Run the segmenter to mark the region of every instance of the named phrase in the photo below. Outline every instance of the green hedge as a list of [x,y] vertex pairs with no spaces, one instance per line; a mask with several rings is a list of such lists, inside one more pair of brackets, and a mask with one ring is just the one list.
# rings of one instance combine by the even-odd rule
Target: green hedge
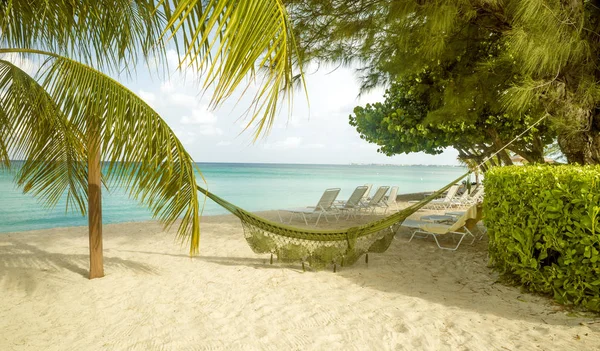
[[484,224],[488,227],[490,262],[503,276],[519,283],[531,291],[552,294],[559,303],[582,306],[593,311],[600,311],[600,166],[525,166],[497,167],[485,174]]

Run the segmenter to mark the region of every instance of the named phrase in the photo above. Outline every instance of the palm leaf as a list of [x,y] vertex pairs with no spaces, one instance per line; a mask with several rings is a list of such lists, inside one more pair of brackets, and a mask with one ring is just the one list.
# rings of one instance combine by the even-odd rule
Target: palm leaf
[[182,65],[205,72],[204,89],[215,88],[210,104],[214,109],[233,94],[239,86],[245,85],[242,95],[258,82],[259,88],[255,93],[252,105],[247,109],[248,125],[256,128],[256,137],[270,130],[280,101],[291,103],[291,93],[298,76],[303,80],[303,73],[293,76],[293,61],[302,70],[285,8],[280,0],[209,0],[99,0],[94,2],[65,0],[15,0],[0,2],[0,39],[6,47],[50,52],[82,62],[92,67],[117,73],[130,72],[141,58],[166,63],[165,39],[173,38]]
[[8,150],[8,146],[7,142],[9,131],[10,126],[9,125],[9,120],[5,113],[3,108],[0,105],[0,167],[10,167],[10,158]]
[[63,195],[67,192],[67,206],[85,213],[87,194],[87,171],[85,165],[85,146],[81,143],[82,138],[78,130],[72,126],[42,87],[30,76],[10,62],[0,60],[0,124],[2,132],[0,134],[0,144],[4,150],[6,159],[11,155],[14,158],[25,160],[16,176],[18,185],[24,186],[24,190],[42,198],[48,206],[54,206]]
[[134,68],[140,57],[145,59],[149,58],[164,59],[164,49],[160,40],[165,23],[165,15],[156,9],[156,2],[151,0],[100,0],[92,1],[52,0],[13,0],[11,1],[0,1],[0,36],[4,47],[41,50],[51,52],[81,61],[93,67],[108,68],[118,73],[123,67],[127,71]]
[[199,204],[196,189],[196,169],[191,158],[173,132],[154,110],[132,92],[111,78],[81,63],[62,57],[57,57],[47,61],[41,69],[42,85],[76,129],[86,135],[92,130],[100,130],[101,142],[101,159],[106,160],[108,166],[104,174],[107,183],[111,186],[125,186],[131,196],[151,208],[155,217],[159,218],[167,226],[172,225],[178,218],[182,218],[177,232],[182,239],[191,238],[191,253],[197,252],[199,240]]
[[294,82],[293,69],[293,60],[297,59],[296,48],[285,8],[280,0],[249,0],[245,1],[227,0],[223,1],[181,0],[165,0],[162,5],[168,20],[166,33],[176,40],[181,66],[188,66],[205,71],[204,88],[214,87],[214,93],[211,100],[211,106],[215,107],[231,96],[246,78],[246,88],[244,92],[257,81],[261,87],[255,94],[252,105],[247,111],[250,117],[248,126],[255,126],[255,138],[271,129],[277,110],[278,102],[290,98]]

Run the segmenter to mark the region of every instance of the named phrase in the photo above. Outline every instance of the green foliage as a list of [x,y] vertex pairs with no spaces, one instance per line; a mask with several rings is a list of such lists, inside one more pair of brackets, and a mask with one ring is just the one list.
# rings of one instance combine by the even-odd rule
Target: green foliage
[[[388,155],[423,151],[430,154],[437,154],[447,147],[458,149],[462,160],[472,159],[477,163],[499,150],[536,120],[528,115],[521,115],[517,117],[502,113],[502,108],[497,102],[502,83],[493,84],[491,80],[484,88],[475,78],[469,83],[464,82],[458,90],[454,72],[437,67],[415,75],[408,75],[391,84],[385,95],[384,103],[368,104],[364,107],[356,107],[350,118],[350,124],[356,127],[362,138],[380,146],[379,151]],[[547,123],[542,123],[512,143],[508,149],[523,156],[530,162],[542,162],[543,146],[552,142],[555,134]],[[464,98],[457,91],[478,91]],[[453,105],[448,101],[450,96],[455,100],[460,100]],[[496,96],[491,102],[484,96]],[[505,163],[509,163],[508,156],[503,154]],[[482,76],[488,75],[481,71]]]
[[[508,116],[516,123],[527,115],[534,119],[548,115],[558,131],[558,141],[569,162],[600,164],[600,54],[600,3],[596,1],[532,0],[400,0],[396,1],[344,0],[288,0],[293,23],[298,34],[301,55],[307,60],[328,61],[361,64],[358,71],[364,89],[406,80],[425,71],[439,69],[449,75],[442,77],[443,85],[442,108],[430,110],[430,119],[438,121],[453,121],[459,118],[472,119],[468,115],[481,111],[482,101],[490,105],[487,114],[494,116]],[[535,149],[543,149],[543,145],[537,145]]]
[[581,306],[594,311],[600,311],[600,166],[569,166],[496,167],[488,172],[484,181],[486,192],[484,203],[485,224],[488,229],[490,262],[502,275],[519,283],[531,291],[550,294],[560,303]]

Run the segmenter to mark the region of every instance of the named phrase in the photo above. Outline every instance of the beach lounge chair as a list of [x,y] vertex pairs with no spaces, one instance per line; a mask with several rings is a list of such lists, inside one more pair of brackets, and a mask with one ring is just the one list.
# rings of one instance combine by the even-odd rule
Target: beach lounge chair
[[340,188],[329,188],[331,189],[326,189],[315,207],[310,207],[287,209],[279,210],[278,213],[280,221],[283,222],[283,220],[280,211],[290,212],[291,214],[290,218],[288,223],[290,223],[295,215],[301,216],[304,220],[308,226],[307,216],[317,216],[317,221],[316,219],[315,226],[316,226],[322,216],[325,216],[326,221],[328,221],[327,216],[332,215],[337,218],[338,213],[337,209],[333,205],[335,200],[340,192]]
[[454,207],[460,208],[461,207],[469,207],[477,203],[482,202],[484,190],[483,186],[480,186],[472,192],[470,194],[466,191],[459,197],[455,199],[450,201],[446,208],[447,209]]
[[380,186],[371,199],[366,203],[361,203],[359,210],[363,210],[368,213],[373,214],[377,208],[386,208],[387,210],[387,205],[385,201],[384,202],[384,197],[388,190],[389,190],[389,186]]
[[465,188],[461,195],[459,196],[455,196],[455,201],[462,203],[466,202],[467,199],[473,194],[474,194],[478,187],[478,186],[473,187],[469,190],[465,185]]
[[[420,217],[421,220],[431,222],[451,224],[455,222],[459,218],[467,212],[464,210],[459,210],[457,211],[447,211],[442,215],[438,214],[434,214]],[[484,225],[482,221],[478,221],[474,227],[478,230],[480,234],[478,239],[480,240],[484,237],[487,232],[487,228]]]
[[364,184],[367,188],[364,194],[361,199],[362,202],[367,202],[370,198],[370,192],[372,188],[373,184],[370,184],[366,183],[368,184]]
[[399,209],[397,201],[397,195],[399,188],[398,186],[393,186],[390,191],[390,193],[385,200],[386,207],[384,213],[385,214],[386,213],[388,209],[392,208],[396,211],[400,210]]
[[[450,250],[454,251],[459,247],[465,236],[470,235],[473,239],[471,243],[475,242],[475,237],[472,232],[476,225],[481,220],[482,212],[480,203],[472,206],[460,217],[453,224],[448,224],[438,223],[420,220],[412,220],[408,219],[403,222],[402,226],[415,229],[409,241],[410,242],[418,234],[423,234],[424,237],[431,235],[440,249]],[[438,240],[438,236],[443,236],[449,234],[461,236],[455,247],[449,247],[441,246]]]
[[[451,187],[448,190],[445,197],[439,199],[433,200],[424,208],[435,209],[445,209],[452,205],[453,199],[456,194],[460,185],[456,184]],[[417,203],[420,201],[414,200],[413,201],[409,201],[409,203]]]
[[348,219],[351,215],[355,215],[360,208],[361,204],[361,200],[368,188],[368,186],[358,186],[351,195],[347,201],[337,201],[334,205],[339,212],[345,212],[348,214],[347,217]]
[[483,201],[484,193],[484,188],[485,187],[481,186],[466,199],[465,202],[466,204],[471,205],[478,203]]

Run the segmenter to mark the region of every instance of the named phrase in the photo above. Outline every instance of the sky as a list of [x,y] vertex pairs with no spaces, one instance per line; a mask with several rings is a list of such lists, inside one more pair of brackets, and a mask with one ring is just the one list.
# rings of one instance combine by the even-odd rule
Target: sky
[[[243,98],[233,97],[216,109],[209,110],[210,91],[202,95],[199,83],[201,79],[194,72],[172,73],[165,77],[150,74],[147,69],[140,68],[129,80],[119,76],[118,80],[143,99],[162,116],[180,139],[190,154],[196,162],[286,163],[325,164],[414,164],[457,165],[457,152],[451,148],[439,155],[427,155],[423,153],[402,154],[389,157],[377,152],[377,146],[361,139],[355,128],[349,125],[348,118],[355,106],[383,100],[384,89],[378,89],[359,97],[359,83],[352,68],[321,67],[317,70],[310,68],[305,72],[307,92],[296,90],[291,110],[284,104],[270,134],[254,142],[252,130],[243,131],[248,121],[240,118],[251,102],[253,86]],[[177,67],[177,54],[170,50],[167,56],[171,67]],[[29,65],[20,61],[19,65]]]

